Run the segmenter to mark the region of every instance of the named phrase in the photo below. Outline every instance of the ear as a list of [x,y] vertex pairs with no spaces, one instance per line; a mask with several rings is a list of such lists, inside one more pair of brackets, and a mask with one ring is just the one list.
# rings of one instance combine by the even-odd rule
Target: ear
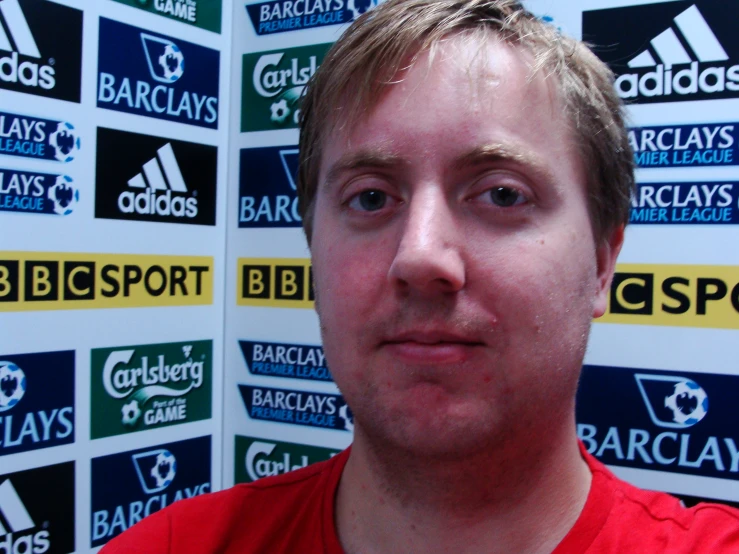
[[624,235],[624,226],[622,225],[612,231],[609,236],[603,238],[597,246],[596,252],[597,272],[597,287],[593,307],[593,317],[597,318],[603,315],[606,311],[609,292],[615,268],[617,258],[623,245]]

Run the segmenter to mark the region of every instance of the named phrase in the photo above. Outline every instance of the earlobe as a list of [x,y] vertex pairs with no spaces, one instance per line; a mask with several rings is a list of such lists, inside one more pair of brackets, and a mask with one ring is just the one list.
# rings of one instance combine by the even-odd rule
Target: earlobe
[[602,239],[597,247],[596,253],[597,273],[596,293],[593,305],[593,318],[601,317],[605,312],[607,307],[607,300],[616,264],[616,261],[622,247],[624,238],[624,225],[620,225],[607,236]]

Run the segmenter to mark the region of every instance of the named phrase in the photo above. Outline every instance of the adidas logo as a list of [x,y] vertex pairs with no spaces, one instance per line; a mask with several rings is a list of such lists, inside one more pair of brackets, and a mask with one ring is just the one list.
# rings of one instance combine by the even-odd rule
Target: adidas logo
[[[672,25],[651,40],[649,46],[628,62],[628,68],[639,70],[653,67],[654,71],[621,74],[616,80],[615,85],[620,96],[625,99],[633,98],[678,95],[684,96],[703,93],[709,94],[727,91],[739,91],[739,65],[728,66],[729,57],[696,5],[692,5],[674,18]],[[673,66],[687,66],[683,69],[673,72]]]
[[40,59],[41,55],[18,0],[0,0],[0,50],[10,52],[10,56],[0,57],[0,81],[18,83],[31,87],[39,87],[46,90],[53,89],[56,83],[55,78],[55,69],[50,65],[44,65],[32,60],[19,61],[20,56],[28,58]]
[[14,553],[27,552],[42,554],[48,551],[50,547],[49,531],[43,530],[30,534],[22,534],[36,526],[23,503],[9,479],[0,484],[0,552]]
[[118,207],[120,212],[128,214],[133,213],[144,215],[155,215],[194,218],[198,213],[198,205],[194,192],[190,197],[180,196],[188,194],[188,190],[173,151],[171,144],[167,143],[157,150],[157,155],[143,165],[143,171],[128,180],[128,187],[142,192],[125,191],[118,196]]

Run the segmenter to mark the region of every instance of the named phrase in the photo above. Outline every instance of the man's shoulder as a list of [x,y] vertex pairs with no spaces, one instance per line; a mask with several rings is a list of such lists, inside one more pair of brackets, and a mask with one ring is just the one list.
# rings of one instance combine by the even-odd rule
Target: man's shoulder
[[618,478],[606,470],[601,478],[607,479],[614,492],[612,508],[599,539],[608,542],[615,541],[622,544],[640,545],[650,551],[677,553],[712,554],[739,552],[739,510],[718,503],[701,503],[688,508],[678,498],[666,493],[640,489]]
[[[320,527],[322,499],[331,483],[331,474],[341,469],[346,454],[342,453],[332,459],[283,474],[263,478],[249,484],[239,484],[225,490],[179,501],[164,509],[149,516],[109,543],[104,549],[105,554],[131,553],[142,554],[158,554],[168,552],[187,553],[225,552],[227,548],[245,552],[259,552],[258,544],[268,544],[277,538],[273,534],[284,530],[285,521],[298,522],[306,517],[312,520],[308,527]],[[238,550],[240,544],[248,544],[249,548]]]

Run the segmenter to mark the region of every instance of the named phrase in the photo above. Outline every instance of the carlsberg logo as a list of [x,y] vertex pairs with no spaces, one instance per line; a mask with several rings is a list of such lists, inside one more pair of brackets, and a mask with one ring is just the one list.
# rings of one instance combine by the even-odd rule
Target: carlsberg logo
[[278,128],[297,128],[300,112],[300,103],[304,88],[312,76],[316,72],[331,44],[319,44],[268,52],[245,54],[242,59],[242,72],[243,78],[241,112],[242,122],[241,131],[268,130]]
[[110,354],[104,368],[103,383],[106,391],[112,398],[125,398],[135,390],[152,386],[170,383],[182,383],[187,386],[182,389],[163,386],[157,386],[153,392],[161,394],[166,391],[168,396],[182,396],[194,388],[199,388],[203,382],[203,370],[204,362],[193,362],[190,358],[182,363],[167,364],[164,355],[158,355],[153,366],[146,355],[141,357],[138,362],[134,361],[132,366],[128,365],[135,354],[135,350],[122,350]]
[[[253,84],[255,89],[262,97],[269,98],[273,97],[284,91],[289,87],[293,88],[297,87],[301,93],[304,86],[316,71],[318,66],[316,56],[310,56],[307,63],[303,65],[298,57],[291,58],[281,65],[285,52],[265,55],[260,58],[256,65],[253,76]],[[278,69],[287,65],[288,69]]]

